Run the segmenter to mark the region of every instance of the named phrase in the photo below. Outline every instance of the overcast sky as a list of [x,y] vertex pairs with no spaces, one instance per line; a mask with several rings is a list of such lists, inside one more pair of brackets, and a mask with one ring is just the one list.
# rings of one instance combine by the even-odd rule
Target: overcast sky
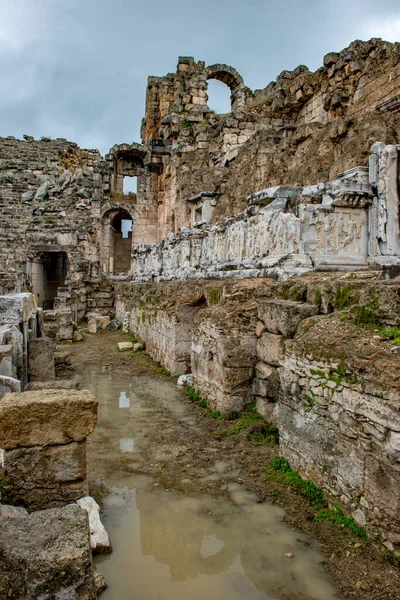
[[[235,67],[243,77],[246,85],[253,89],[264,87],[282,71],[303,64],[314,70],[321,66],[323,55],[330,51],[339,51],[355,39],[383,38],[389,41],[400,41],[400,0],[209,0],[192,1],[186,0],[0,0],[0,136],[29,134],[34,136],[65,137],[87,148],[99,148],[104,155],[114,143],[139,141],[140,122],[143,117],[147,76],[175,72],[178,55],[190,55],[209,64],[226,63]],[[209,104],[215,110],[223,109],[223,93],[217,92],[219,96],[211,98]],[[223,84],[214,85],[225,92]]]

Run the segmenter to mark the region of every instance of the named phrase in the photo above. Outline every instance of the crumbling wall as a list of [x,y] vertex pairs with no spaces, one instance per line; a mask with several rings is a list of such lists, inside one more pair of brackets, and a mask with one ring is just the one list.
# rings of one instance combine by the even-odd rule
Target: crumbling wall
[[[245,208],[247,195],[256,190],[283,183],[309,185],[318,180],[325,181],[354,166],[367,164],[369,148],[377,138],[388,144],[399,143],[400,74],[399,67],[399,45],[373,39],[367,42],[356,41],[339,53],[330,53],[324,57],[324,65],[313,74],[303,64],[292,71],[284,71],[264,89],[253,92],[246,87],[240,74],[227,65],[206,66],[204,62],[186,56],[179,59],[176,73],[171,73],[164,77],[150,77],[148,83],[145,118],[142,130],[143,143],[170,144],[169,150],[159,157],[158,224],[161,239],[189,224],[190,211],[186,201],[200,192],[222,192],[213,219],[240,212]],[[208,106],[207,81],[213,78],[219,79],[231,89],[232,110],[229,115],[215,115]]]
[[[319,484],[346,506],[358,524],[367,528],[368,533],[380,536],[391,551],[400,543],[399,496],[400,374],[399,347],[391,340],[389,326],[399,326],[399,281],[377,283],[372,273],[368,284],[358,278],[315,276],[291,281],[270,289],[275,298],[259,302],[259,315],[257,352],[260,362],[257,366],[254,387],[258,407],[278,425],[280,436],[280,453],[304,476]],[[279,377],[279,387],[275,386],[277,373]]]
[[248,197],[248,208],[242,213],[221,220],[214,225],[202,222],[194,224],[193,228],[182,228],[181,234],[154,245],[136,247],[133,252],[132,274],[135,281],[182,279],[209,276],[224,278],[262,277],[273,275],[283,278],[316,268],[350,269],[366,267],[373,261],[396,261],[400,250],[398,166],[400,162],[400,146],[386,146],[381,142],[372,146],[368,167],[356,167],[340,175],[336,180],[311,186],[279,186],[262,190]]

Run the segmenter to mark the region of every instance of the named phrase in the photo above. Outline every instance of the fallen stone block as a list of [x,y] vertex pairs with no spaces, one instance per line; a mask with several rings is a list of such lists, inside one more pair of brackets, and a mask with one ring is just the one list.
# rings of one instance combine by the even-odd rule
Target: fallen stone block
[[110,316],[103,316],[99,314],[89,313],[88,316],[88,329],[89,333],[97,333],[97,331],[107,329],[110,323]]
[[29,377],[30,381],[43,381],[54,380],[55,376],[54,361],[54,349],[55,345],[53,340],[49,338],[36,338],[29,341]]
[[95,600],[96,596],[89,535],[88,514],[75,504],[59,509],[50,509],[33,513],[23,518],[3,518],[0,522],[0,598],[25,598],[31,600],[40,600],[54,598],[66,600]]
[[284,336],[266,332],[257,341],[257,354],[259,359],[264,362],[274,366],[279,366],[283,364],[285,352],[285,340]]
[[74,342],[78,342],[83,341],[83,334],[79,331],[74,331]]
[[192,386],[193,384],[193,375],[191,374],[184,374],[179,377],[177,381],[177,386],[179,387]]
[[133,351],[135,352],[142,351],[146,348],[145,347],[143,343],[135,343],[133,346]]
[[[30,510],[38,510],[67,504],[81,497],[81,493],[88,489],[86,477],[86,440],[63,445],[49,446],[40,446],[3,451],[3,466],[5,477],[4,489],[10,502],[14,504],[22,504]],[[11,482],[8,487],[7,481]]]
[[315,305],[287,300],[270,299],[258,302],[258,316],[265,325],[266,329],[271,333],[280,334],[290,338],[294,336],[300,323],[305,319],[314,316],[318,313],[318,309]]
[[133,350],[134,345],[130,342],[121,342],[117,344],[118,350],[121,352],[132,350]]
[[88,512],[90,532],[90,538],[92,551],[99,553],[111,553],[112,549],[108,534],[103,525],[100,518],[100,507],[92,497],[88,496],[78,499],[76,502],[79,506]]
[[98,402],[93,394],[89,391],[67,390],[44,390],[30,392],[6,394],[0,403],[0,448],[9,449],[20,447],[27,447],[66,444],[73,441],[83,441],[93,430],[97,421]]

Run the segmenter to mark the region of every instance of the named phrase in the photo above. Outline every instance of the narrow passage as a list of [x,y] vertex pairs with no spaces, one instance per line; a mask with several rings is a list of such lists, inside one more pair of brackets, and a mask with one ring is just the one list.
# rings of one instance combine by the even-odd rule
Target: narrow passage
[[113,554],[96,558],[96,568],[105,575],[109,588],[104,594],[105,600],[167,600],[171,599],[212,600],[332,600],[337,597],[320,564],[323,558],[306,536],[283,523],[284,510],[276,505],[258,501],[257,495],[244,487],[236,454],[226,455],[218,441],[212,437],[173,379],[167,377],[143,353],[132,356],[116,353],[116,334],[88,336],[84,344],[74,345],[73,360],[82,388],[89,388],[97,395],[100,405],[98,426],[88,442],[88,468],[94,494],[107,487],[110,493],[103,498],[105,513],[103,520],[111,538]]

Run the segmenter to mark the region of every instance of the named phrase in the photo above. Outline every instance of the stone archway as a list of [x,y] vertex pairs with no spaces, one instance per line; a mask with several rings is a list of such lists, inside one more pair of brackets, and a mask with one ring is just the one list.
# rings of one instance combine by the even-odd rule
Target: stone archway
[[111,276],[120,275],[129,275],[131,268],[132,240],[133,232],[133,222],[134,218],[132,207],[126,203],[108,203],[102,208],[101,231],[101,261],[103,274]]
[[231,66],[223,64],[214,64],[206,68],[206,72],[207,80],[214,79],[220,81],[228,86],[231,91],[231,107],[232,111],[239,109],[244,108],[245,104],[245,88],[243,79],[239,73]]

